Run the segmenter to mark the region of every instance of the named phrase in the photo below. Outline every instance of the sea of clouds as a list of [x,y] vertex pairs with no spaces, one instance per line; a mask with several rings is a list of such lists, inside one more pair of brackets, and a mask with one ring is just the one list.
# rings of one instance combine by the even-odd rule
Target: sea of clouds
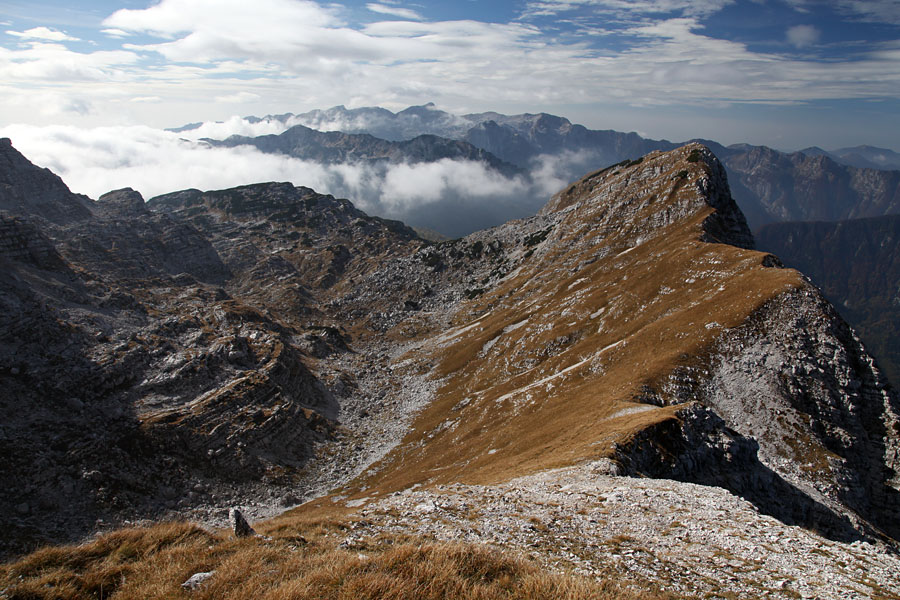
[[37,165],[48,168],[62,178],[71,190],[95,198],[110,190],[131,187],[148,199],[169,192],[191,188],[211,190],[269,181],[286,181],[349,200],[369,214],[396,219],[453,237],[535,213],[552,195],[578,174],[582,163],[589,164],[589,157],[572,155],[539,158],[527,174],[508,178],[480,162],[446,159],[428,163],[373,164],[369,163],[322,164],[281,155],[264,153],[252,147],[214,148],[203,142],[203,138],[223,139],[231,135],[253,136],[279,133],[295,123],[270,120],[255,122],[236,117],[223,122],[203,124],[189,131],[175,132],[143,126],[80,128],[71,126],[11,125],[0,129],[0,136],[11,138],[14,147]]

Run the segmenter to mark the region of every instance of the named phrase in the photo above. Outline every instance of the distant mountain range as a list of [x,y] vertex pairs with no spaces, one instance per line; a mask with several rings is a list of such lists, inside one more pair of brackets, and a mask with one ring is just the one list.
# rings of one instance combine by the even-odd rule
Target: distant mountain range
[[[605,130],[591,130],[561,117],[544,113],[509,115],[492,112],[458,115],[436,109],[432,103],[395,112],[376,107],[349,109],[341,106],[304,113],[248,117],[248,122],[279,122],[290,128],[283,135],[254,138],[232,137],[212,145],[252,145],[263,151],[322,161],[367,161],[376,158],[397,161],[424,162],[445,158],[482,161],[507,176],[512,172],[509,165],[532,172],[544,167],[547,158],[552,156],[557,178],[571,181],[599,165],[609,165],[638,157],[655,150],[668,151],[684,144],[643,138],[637,134]],[[715,152],[724,163],[734,195],[753,229],[775,222],[859,218],[900,213],[900,170],[900,154],[891,150],[865,146],[828,151],[816,148],[790,154],[762,146],[737,144],[726,147],[714,141],[697,139]],[[199,127],[196,123],[176,130],[185,131]]]
[[323,132],[301,125],[295,125],[281,134],[250,137],[234,135],[224,140],[203,139],[211,145],[218,147],[253,146],[265,153],[285,154],[297,158],[328,164],[338,164],[348,162],[372,162],[411,163],[430,162],[447,159],[483,162],[496,171],[511,177],[522,173],[521,169],[499,159],[492,154],[465,141],[455,140],[428,134],[422,134],[405,141],[390,141],[367,134],[349,134],[335,131]]
[[900,169],[900,153],[887,149],[864,145],[838,149],[829,152],[817,147],[812,147],[801,150],[800,152],[809,156],[815,156],[824,155],[839,163],[860,168],[867,168],[887,170],[895,170]]

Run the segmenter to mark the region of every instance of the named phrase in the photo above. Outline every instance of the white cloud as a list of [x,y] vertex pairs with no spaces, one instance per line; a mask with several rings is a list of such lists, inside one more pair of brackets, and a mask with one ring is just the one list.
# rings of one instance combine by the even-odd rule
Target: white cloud
[[235,58],[265,61],[277,59],[284,60],[294,54],[297,61],[316,58],[309,50],[322,46],[326,41],[323,36],[330,30],[349,41],[358,36],[351,30],[338,30],[341,23],[336,17],[334,10],[323,7],[314,2],[299,0],[260,0],[250,3],[240,0],[163,0],[158,4],[142,10],[123,9],[114,13],[103,22],[106,26],[132,32],[149,33],[172,41],[144,47],[175,61],[200,62]]
[[392,211],[401,213],[418,204],[430,204],[438,201],[449,192],[468,199],[496,198],[506,196],[524,195],[527,190],[527,183],[520,178],[511,179],[488,169],[481,163],[448,159],[442,159],[436,162],[396,165],[387,170],[381,190],[380,203]]
[[365,5],[368,10],[376,13],[399,17],[399,18],[418,21],[419,20],[424,20],[422,16],[414,10],[386,5],[377,3],[369,3]]
[[[350,27],[341,6],[302,0],[164,0],[144,10],[117,10],[103,25],[116,33],[141,34],[141,43],[123,44],[117,52],[74,52],[58,44],[33,39],[15,50],[0,48],[0,114],[8,121],[47,122],[30,109],[47,93],[90,99],[94,122],[146,122],[169,127],[191,121],[227,118],[235,109],[229,102],[242,102],[244,115],[294,111],[339,104],[400,108],[434,100],[450,110],[553,110],[553,106],[662,106],[667,105],[723,107],[743,103],[798,103],[812,100],[898,98],[900,67],[893,47],[881,45],[837,61],[799,60],[793,55],[752,51],[745,44],[721,39],[703,29],[702,17],[718,11],[731,0],[571,0],[531,2],[532,10],[589,9],[599,22],[613,21],[617,50],[600,48],[592,34],[553,37],[535,24],[464,21],[419,22],[391,20]],[[811,44],[810,31],[793,33],[797,44]],[[153,103],[129,102],[131,98],[160,98],[165,111]],[[400,5],[384,0],[370,3],[396,12]],[[883,3],[866,3],[871,15],[884,8]],[[156,36],[155,43],[145,43],[146,35]]]
[[231,103],[245,103],[255,101],[261,98],[258,94],[250,92],[242,91],[232,94],[216,97],[216,102]]
[[178,134],[140,126],[84,129],[70,126],[41,127],[14,125],[0,129],[0,135],[11,138],[15,147],[34,163],[49,168],[62,177],[72,190],[95,198],[109,190],[131,186],[147,197],[187,188],[220,189],[253,182],[290,180],[319,189],[325,186],[328,178],[326,169],[320,166],[274,155],[266,155],[247,147],[228,149],[210,148],[204,144],[185,140]]
[[123,73],[121,67],[137,63],[137,57],[133,53],[124,51],[98,51],[90,53],[73,52],[61,44],[36,41],[29,43],[27,49],[13,50],[0,49],[0,79],[12,83],[16,81],[50,81],[54,87],[79,81],[108,81],[120,78]]
[[40,40],[55,41],[59,42],[64,41],[80,41],[79,38],[72,37],[61,31],[41,26],[27,30],[23,32],[11,31],[6,31],[7,34],[28,40]]
[[285,122],[273,119],[263,119],[256,122],[251,122],[239,116],[233,116],[225,120],[217,122],[204,122],[199,127],[179,133],[179,136],[193,140],[211,139],[222,140],[234,135],[249,137],[256,137],[264,135],[280,134],[290,127],[300,123],[294,119],[289,119]]
[[81,117],[95,113],[95,107],[89,98],[85,96],[51,91],[45,91],[17,96],[15,91],[8,88],[4,89],[0,86],[0,94],[15,111],[26,111],[33,116],[37,116],[42,120],[53,117],[77,115]]
[[794,46],[802,49],[816,44],[820,38],[821,33],[816,27],[809,25],[798,25],[789,28],[786,33],[787,41]]
[[115,38],[122,38],[129,37],[131,34],[128,32],[121,29],[112,28],[102,29],[102,33],[110,37]]

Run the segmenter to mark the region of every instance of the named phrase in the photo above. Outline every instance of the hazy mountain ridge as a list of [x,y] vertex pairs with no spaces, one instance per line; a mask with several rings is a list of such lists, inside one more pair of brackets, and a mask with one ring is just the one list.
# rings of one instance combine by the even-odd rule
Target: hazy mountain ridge
[[[545,113],[512,115],[489,112],[456,116],[428,104],[393,113],[382,108],[347,109],[342,106],[295,115],[290,113],[262,118],[287,124],[302,123],[310,127],[353,134],[367,134],[390,140],[409,139],[423,134],[466,141],[503,161],[529,171],[535,169],[535,161],[544,157],[561,157],[554,164],[560,178],[572,179],[591,167],[604,166],[639,157],[656,150],[671,150],[683,144],[644,138],[635,133],[590,130],[567,119]],[[864,146],[837,150],[831,153],[815,148],[800,152],[786,153],[763,146],[736,144],[725,147],[712,140],[696,140],[712,148],[724,163],[737,201],[754,229],[771,222],[803,220],[837,220],[900,213],[900,166],[893,151]],[[865,160],[853,160],[852,156],[863,156]]]
[[253,146],[266,153],[277,153],[328,164],[385,161],[393,163],[409,163],[432,162],[444,159],[484,162],[491,168],[507,176],[521,174],[520,170],[511,164],[505,163],[491,154],[464,141],[457,141],[428,134],[421,134],[411,139],[395,142],[384,140],[368,134],[349,134],[341,132],[322,132],[300,125],[296,125],[281,134],[257,137],[233,136],[221,141],[206,139],[207,143],[219,147],[231,147],[245,145]]
[[867,168],[885,170],[900,170],[900,154],[892,150],[866,145],[844,148],[828,151],[815,147],[800,150],[800,152],[809,156],[826,155],[836,162],[850,166],[861,168]]
[[[844,322],[805,278],[752,247],[748,224],[730,195],[724,168],[707,148],[694,144],[594,172],[557,193],[539,214],[448,242],[428,244],[403,225],[364,215],[348,202],[288,184],[270,183],[210,192],[187,190],[143,202],[133,191],[119,190],[90,205],[90,217],[56,225],[14,214],[2,214],[3,309],[0,400],[7,415],[0,442],[22,459],[3,466],[3,509],[14,517],[7,549],[93,530],[102,519],[166,515],[215,520],[223,506],[242,503],[260,514],[335,490],[306,510],[347,510],[418,494],[440,493],[444,486],[498,485],[516,479],[526,497],[569,467],[600,469],[631,494],[632,474],[714,485],[741,495],[762,512],[839,540],[897,540],[897,476],[900,469],[900,410],[896,396]],[[443,510],[423,504],[409,530],[433,526]],[[359,523],[360,534],[377,536],[388,521]],[[93,228],[97,245],[72,241]],[[671,481],[672,494],[692,494],[688,485]],[[670,536],[679,553],[705,560]],[[11,177],[15,190],[38,183]],[[737,574],[733,589],[742,589],[750,576]],[[857,589],[835,575],[836,590]],[[666,574],[653,569],[641,572],[657,581]],[[591,561],[606,551],[584,547]],[[827,546],[847,557],[851,546]],[[501,535],[512,516],[495,522]],[[761,518],[748,508],[741,519]],[[62,189],[57,202],[72,201]]]

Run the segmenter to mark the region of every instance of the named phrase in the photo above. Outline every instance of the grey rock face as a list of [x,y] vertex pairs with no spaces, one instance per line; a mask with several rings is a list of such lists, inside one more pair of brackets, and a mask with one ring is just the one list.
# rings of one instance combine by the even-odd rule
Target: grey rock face
[[785,294],[754,316],[753,321],[721,341],[721,357],[705,390],[706,400],[737,432],[759,441],[759,459],[807,495],[872,532],[885,532],[896,539],[900,534],[900,402],[853,332],[815,288],[811,286]]
[[24,219],[17,217],[8,217],[0,214],[0,258],[29,263],[40,268],[51,270],[65,268],[62,259],[50,240],[36,227]]
[[5,211],[13,215],[39,219],[61,225],[89,219],[91,215],[91,201],[84,196],[72,194],[60,178],[48,170],[40,168],[34,165],[13,148],[11,140],[4,138],[0,140],[0,211]]

